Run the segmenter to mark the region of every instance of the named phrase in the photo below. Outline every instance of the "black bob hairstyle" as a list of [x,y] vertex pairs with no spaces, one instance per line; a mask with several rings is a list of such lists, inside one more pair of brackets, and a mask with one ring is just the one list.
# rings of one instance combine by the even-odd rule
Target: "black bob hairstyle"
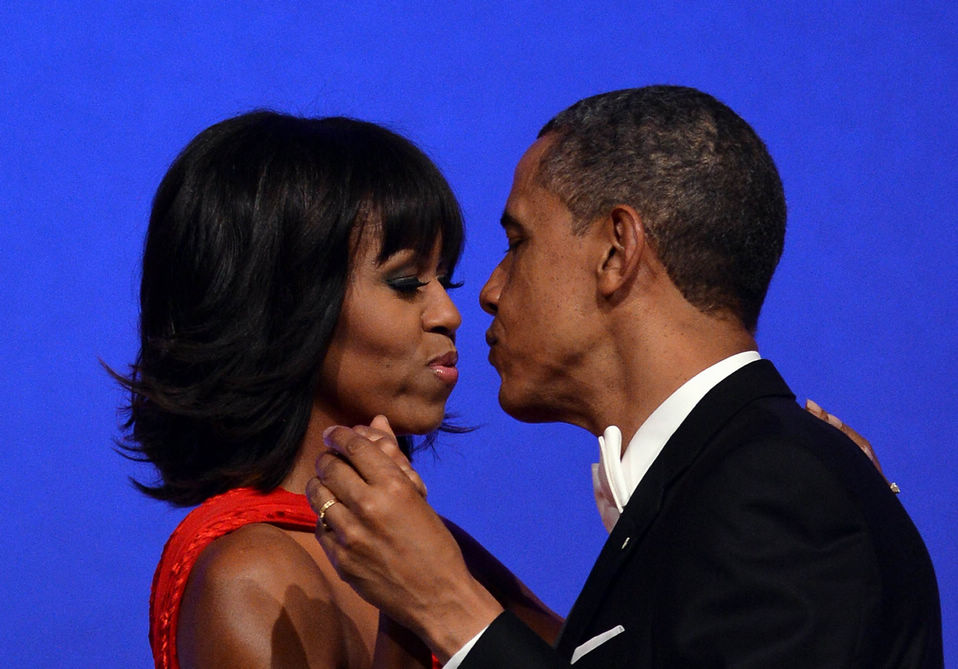
[[442,260],[451,275],[464,244],[461,211],[448,183],[428,157],[407,139],[372,123],[345,118],[301,118],[269,111],[254,111],[216,124],[197,135],[174,161],[155,194],[144,250],[140,294],[140,350],[128,376],[114,375],[131,395],[122,448],[134,458],[154,464],[161,478],[155,486],[133,481],[147,495],[179,505],[192,505],[237,486],[252,486],[267,492],[280,484],[293,468],[309,419],[318,370],[340,314],[354,250],[364,234],[375,234],[380,241],[379,262],[400,250],[411,249],[425,259],[440,238]]

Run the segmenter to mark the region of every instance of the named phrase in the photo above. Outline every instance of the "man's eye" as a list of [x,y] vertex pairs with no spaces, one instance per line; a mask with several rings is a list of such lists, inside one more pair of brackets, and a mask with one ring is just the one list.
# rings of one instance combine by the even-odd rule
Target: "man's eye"
[[428,284],[423,282],[416,276],[407,276],[387,280],[387,284],[394,290],[403,294],[413,294],[420,288]]
[[519,245],[520,245],[523,240],[519,239],[508,239],[508,246],[505,252],[506,253],[514,252]]

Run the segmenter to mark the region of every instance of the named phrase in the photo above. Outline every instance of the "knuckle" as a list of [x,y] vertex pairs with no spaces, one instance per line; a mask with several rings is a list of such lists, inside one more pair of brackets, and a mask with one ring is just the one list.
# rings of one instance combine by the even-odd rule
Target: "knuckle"
[[372,442],[377,442],[383,439],[386,435],[380,430],[364,425],[358,425],[353,428],[354,432],[360,436]]
[[416,475],[413,481],[415,487],[420,496],[426,497],[427,493],[427,487],[422,479],[417,475]]
[[316,464],[316,470],[318,478],[321,480],[328,478],[331,473],[339,462],[339,458],[330,452],[322,453],[317,459]]
[[407,493],[408,489],[408,482],[397,478],[391,478],[384,483],[384,490],[389,497],[393,499],[404,497]]
[[346,453],[352,456],[360,452],[368,442],[368,440],[358,434],[354,433],[344,442],[344,449]]
[[364,518],[369,518],[377,516],[380,510],[381,506],[376,498],[366,495],[356,500],[354,512]]
[[350,557],[359,545],[359,534],[357,530],[348,524],[342,528],[338,533],[337,537],[338,549],[337,554],[341,565],[348,566],[351,562]]

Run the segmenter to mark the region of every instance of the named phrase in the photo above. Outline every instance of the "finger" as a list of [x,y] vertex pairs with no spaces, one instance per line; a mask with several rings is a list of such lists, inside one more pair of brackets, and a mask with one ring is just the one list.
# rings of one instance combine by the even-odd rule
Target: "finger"
[[317,517],[317,523],[315,532],[318,540],[324,535],[334,532],[335,526],[333,517],[338,515],[342,519],[346,510],[344,505],[339,502],[330,489],[323,485],[317,477],[307,481],[306,496]]
[[386,416],[381,414],[379,414],[373,418],[370,424],[370,427],[381,431],[387,434],[396,442],[396,436]]
[[427,497],[427,490],[425,484],[420,476],[415,470],[392,436],[368,426],[355,426],[354,431],[376,444],[394,463],[412,483],[423,498]]
[[355,505],[357,499],[362,497],[368,484],[364,479],[345,458],[335,451],[328,450],[321,453],[317,458],[315,464],[315,471],[318,482],[328,489],[333,496],[351,508]]
[[844,425],[843,421],[836,416],[830,413],[826,412],[825,417],[825,421],[837,429],[841,430]]
[[324,492],[328,493],[328,489],[324,487],[319,479],[314,477],[308,480],[306,485],[305,494],[308,502],[315,512],[325,501]]
[[377,415],[369,426],[360,425],[352,428],[359,434],[376,443],[385,454],[389,456],[412,483],[423,498],[427,497],[427,488],[421,477],[412,466],[408,459],[399,447],[398,442],[385,416]]
[[824,411],[817,403],[810,399],[806,399],[805,404],[805,409],[810,413],[820,419],[825,420],[826,413]]
[[880,473],[882,469],[877,457],[869,441],[863,436],[845,423],[840,429],[863,451]]
[[853,441],[868,458],[879,472],[883,474],[883,470],[873,449],[869,441],[863,436],[836,416],[827,412],[810,399],[806,399],[805,407],[807,411],[841,431]]
[[826,411],[811,399],[806,399],[805,404],[805,409],[813,415],[836,428],[844,431],[844,423],[836,416]]
[[352,429],[358,434],[380,446],[380,448],[385,450],[391,444],[397,444],[392,436],[385,432],[366,425],[355,425]]
[[[356,430],[340,426],[333,426],[324,430],[323,439],[329,449],[351,465],[361,478],[370,483],[401,475],[405,478],[397,464],[373,442],[359,434]],[[341,468],[335,466],[326,455],[321,455],[318,462],[325,463],[331,467],[332,472],[338,474]],[[326,477],[317,470],[317,474],[325,485],[330,485]],[[340,490],[331,486],[338,496]]]
[[332,565],[341,578],[347,578],[349,569],[348,565],[352,562],[350,552],[357,536],[362,536],[362,529],[358,523],[358,518],[346,504],[336,498],[330,489],[322,484],[317,477],[307,481],[306,495],[310,505],[317,514],[315,537]]
[[870,442],[859,433],[847,424],[842,423],[842,425],[839,429],[847,435],[861,447],[866,448],[871,451]]
[[888,484],[891,490],[897,495],[901,492],[899,486],[895,483],[889,480],[884,474],[882,467],[870,442],[863,436],[845,423],[840,429],[844,433],[851,439],[868,458],[876,469],[882,476]]

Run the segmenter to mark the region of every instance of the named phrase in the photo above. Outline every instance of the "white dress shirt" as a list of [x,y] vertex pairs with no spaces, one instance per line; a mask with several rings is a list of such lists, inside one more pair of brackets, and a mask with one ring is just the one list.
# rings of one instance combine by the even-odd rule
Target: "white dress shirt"
[[593,486],[597,505],[603,524],[610,533],[634,491],[670,438],[695,407],[708,392],[731,374],[748,364],[761,359],[758,351],[745,351],[726,358],[700,372],[677,389],[644,421],[623,451],[621,430],[615,426],[609,426],[599,438],[599,462],[592,465]]
[[[758,351],[747,351],[730,356],[698,373],[673,392],[642,424],[623,452],[621,431],[615,426],[609,426],[599,438],[600,461],[592,466],[593,483],[597,505],[605,527],[610,531],[638,485],[673,434],[705,395],[728,376],[748,364],[761,359]],[[444,664],[444,669],[456,669],[487,628],[471,639]]]

